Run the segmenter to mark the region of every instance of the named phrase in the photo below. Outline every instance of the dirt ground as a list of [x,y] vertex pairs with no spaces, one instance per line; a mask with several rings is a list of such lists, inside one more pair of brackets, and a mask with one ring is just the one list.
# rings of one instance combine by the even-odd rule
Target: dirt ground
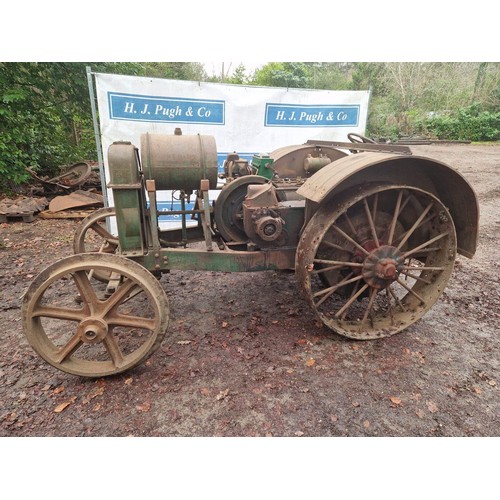
[[362,342],[345,339],[318,325],[298,290],[294,274],[269,272],[256,273],[172,272],[160,280],[170,300],[170,323],[163,344],[144,364],[117,376],[94,380],[65,374],[48,365],[29,347],[21,328],[21,298],[33,278],[47,265],[72,252],[72,237],[79,220],[46,220],[39,218],[32,223],[11,221],[0,226],[0,436],[477,436],[500,437],[500,335],[500,266],[497,253],[500,240],[500,144],[492,145],[439,145],[411,147],[414,153],[442,160],[458,168],[474,187],[479,198],[481,211],[479,246],[473,261],[460,256],[444,295],[422,319],[403,332],[389,338]]

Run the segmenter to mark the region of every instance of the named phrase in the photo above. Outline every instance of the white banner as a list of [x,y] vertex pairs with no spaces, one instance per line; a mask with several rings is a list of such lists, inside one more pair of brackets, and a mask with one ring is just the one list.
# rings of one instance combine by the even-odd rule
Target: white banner
[[[228,153],[236,151],[242,158],[250,160],[253,154],[263,153],[268,154],[274,150],[285,146],[302,144],[309,139],[347,141],[347,133],[365,134],[370,96],[369,91],[332,91],[260,87],[174,80],[96,73],[95,77],[106,183],[109,178],[107,155],[108,148],[115,141],[126,140],[139,147],[141,134],[148,132],[152,133],[173,134],[176,127],[181,128],[183,134],[213,135],[217,144],[219,169]],[[113,206],[112,193],[108,192],[108,205]]]

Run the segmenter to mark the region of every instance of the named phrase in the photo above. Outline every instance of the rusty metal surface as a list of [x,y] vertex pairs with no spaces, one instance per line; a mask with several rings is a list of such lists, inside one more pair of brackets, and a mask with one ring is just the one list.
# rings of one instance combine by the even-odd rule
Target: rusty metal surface
[[[320,321],[330,329],[350,338],[371,339],[393,335],[419,319],[441,295],[451,274],[457,250],[470,258],[476,250],[479,212],[476,195],[464,177],[443,162],[411,154],[408,147],[374,143],[361,136],[351,136],[353,142],[309,141],[305,145],[280,148],[271,154],[276,175],[273,180],[250,174],[247,168],[233,172],[212,206],[207,194],[217,183],[217,158],[213,136],[182,136],[177,132],[172,136],[145,134],[141,137],[141,166],[138,149],[128,141],[111,144],[108,155],[115,208],[99,211],[79,225],[74,242],[75,255],[43,270],[30,287],[23,306],[23,322],[29,342],[44,359],[65,372],[94,377],[118,373],[143,361],[159,344],[168,320],[168,303],[155,277],[172,270],[247,272],[270,270],[295,270],[301,290]],[[160,231],[156,199],[157,189],[180,190],[182,228]],[[118,346],[118,336],[113,335],[115,328],[146,329],[150,342],[126,354]],[[153,316],[142,318],[140,305],[134,310],[133,299],[143,295]],[[69,284],[82,305],[75,308],[71,299],[62,298]],[[118,238],[108,232],[105,222],[116,215]],[[54,323],[63,324],[53,337],[47,331]],[[198,222],[197,227],[186,227],[187,215]],[[195,209],[186,208],[194,190]],[[190,246],[195,241],[206,245]]]
[[356,185],[362,186],[371,182],[402,183],[424,189],[436,195],[450,211],[456,228],[459,253],[471,258],[476,250],[479,225],[479,207],[476,195],[467,180],[457,171],[443,162],[426,157],[414,156],[405,156],[381,153],[361,153],[343,158],[332,164],[328,165],[315,174],[298,189],[297,193],[318,205],[330,197],[334,197],[343,190]]
[[212,136],[204,135],[178,135],[152,134],[141,134],[141,163],[147,179],[154,179],[159,190],[170,190],[181,189],[187,191],[193,191],[199,188],[200,179],[209,179],[210,189],[215,189],[217,185],[217,175],[218,171],[217,152],[215,140]]
[[305,143],[322,147],[327,147],[345,149],[355,152],[377,152],[396,153],[408,155],[413,154],[410,148],[404,145],[399,145],[392,143],[365,143],[349,142],[327,141],[309,140]]
[[296,260],[296,273],[302,292],[319,319],[328,327],[343,336],[365,340],[390,336],[409,326],[427,312],[442,293],[453,269],[456,249],[455,231],[451,217],[440,201],[430,193],[406,186],[382,184],[348,190],[336,199],[322,205],[306,226],[297,249]]
[[[102,254],[78,254],[64,258],[42,271],[31,284],[24,297],[22,308],[23,328],[28,341],[37,353],[50,364],[64,372],[87,377],[100,377],[120,373],[141,363],[159,347],[167,328],[169,317],[168,301],[164,290],[151,273],[133,261],[116,255]],[[117,286],[113,291],[91,277],[96,270],[115,275]]]
[[81,190],[77,190],[67,195],[59,196],[52,199],[49,204],[49,210],[52,212],[62,211],[74,208],[98,206],[103,206],[103,199],[102,195]]
[[253,185],[260,185],[269,183],[269,180],[261,176],[253,175],[238,178],[224,185],[216,201],[214,212],[215,223],[218,231],[226,241],[245,241],[247,238],[244,228],[243,213],[243,202],[246,196],[248,186]]
[[308,177],[307,171],[304,167],[305,162],[309,155],[313,157],[318,157],[321,155],[325,155],[329,157],[331,161],[335,161],[347,155],[348,154],[328,145],[299,145],[289,146],[277,149],[270,153],[270,158],[274,159],[273,167],[277,175],[281,178],[285,178]]

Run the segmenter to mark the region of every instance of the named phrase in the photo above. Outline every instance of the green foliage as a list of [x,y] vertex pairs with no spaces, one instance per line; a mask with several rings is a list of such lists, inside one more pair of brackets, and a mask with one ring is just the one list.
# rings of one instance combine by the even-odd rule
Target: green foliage
[[199,81],[214,81],[265,86],[337,90],[372,90],[368,121],[367,136],[396,139],[402,135],[421,135],[447,139],[481,141],[500,140],[500,63],[355,62],[270,62],[257,69],[252,77],[246,77],[244,64],[240,64],[230,74],[208,77],[201,62],[108,62],[0,63],[0,191],[10,188],[29,179],[24,167],[35,167],[40,174],[52,176],[59,174],[58,167],[86,159],[95,160],[96,154],[86,71],[86,65],[96,72]]
[[51,174],[57,167],[70,161],[79,159],[87,151],[78,134],[78,126],[87,128],[89,123],[84,123],[80,117],[87,117],[90,121],[90,104],[87,97],[85,106],[82,97],[86,88],[85,65],[80,63],[0,63],[0,191],[29,179],[25,167],[34,167],[42,173]]
[[307,63],[293,62],[285,62],[281,63],[269,63],[255,72],[253,80],[251,83],[255,85],[292,88],[308,88],[311,75],[310,67]]
[[432,135],[439,139],[456,140],[487,141],[494,141],[500,139],[500,112],[493,112],[482,110],[479,103],[475,103],[467,107],[459,109],[454,113],[439,114],[428,118],[425,123],[426,130]]
[[52,177],[58,174],[60,166],[87,159],[96,160],[96,152],[86,71],[86,67],[90,65],[93,71],[177,79],[203,79],[206,75],[202,65],[197,63],[28,63],[0,63],[0,192],[8,190],[30,178],[25,167],[33,167],[41,175]]

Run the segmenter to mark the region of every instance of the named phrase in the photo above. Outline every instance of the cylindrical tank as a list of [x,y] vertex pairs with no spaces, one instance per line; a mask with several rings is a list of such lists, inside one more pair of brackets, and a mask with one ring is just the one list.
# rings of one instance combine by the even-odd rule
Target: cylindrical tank
[[217,185],[217,175],[218,169],[216,144],[213,136],[203,135],[179,135],[176,131],[175,135],[153,134],[147,133],[141,135],[141,162],[144,173],[146,179],[154,179],[157,190],[178,190],[190,191],[200,189],[200,179],[208,179],[210,189],[215,189]]

